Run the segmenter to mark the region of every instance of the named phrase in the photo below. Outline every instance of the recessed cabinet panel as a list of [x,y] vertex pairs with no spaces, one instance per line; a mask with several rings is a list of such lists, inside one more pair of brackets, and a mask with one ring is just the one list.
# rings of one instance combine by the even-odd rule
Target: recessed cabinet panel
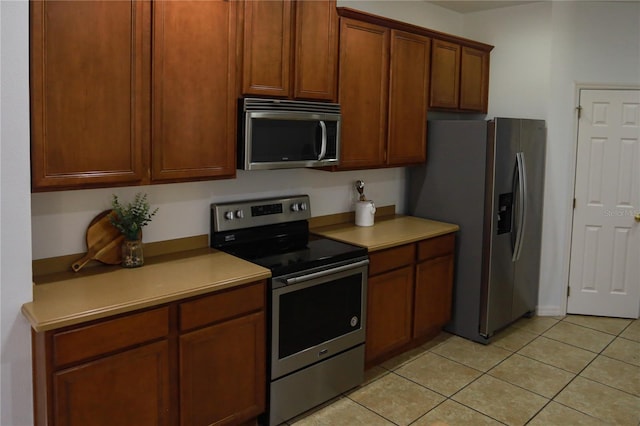
[[401,165],[424,162],[426,158],[427,101],[429,90],[429,69],[431,40],[426,37],[396,30],[391,31],[391,70],[390,77],[387,164],[392,165]]
[[416,277],[413,337],[417,338],[437,331],[451,319],[452,291],[454,264],[453,253],[446,256],[431,259],[418,264],[416,268]]
[[369,254],[370,263],[369,268],[369,275],[376,275],[380,273],[400,268],[400,267],[410,265],[414,263],[415,259],[416,248],[414,244],[406,244],[401,246],[374,252]]
[[460,72],[460,52],[461,46],[457,44],[434,39],[432,51],[431,86],[430,101],[430,107],[449,108],[454,109],[458,109]]
[[55,333],[53,337],[53,363],[57,367],[118,350],[123,349],[168,336],[169,330],[169,309],[164,307],[100,322],[66,331]]
[[162,1],[154,3],[153,116],[152,177],[153,181],[193,179],[235,175],[236,106],[235,81],[236,2],[210,0],[206,1]]
[[295,58],[295,85],[294,98],[335,101],[337,96],[338,36],[338,16],[336,10],[336,1],[318,1],[299,1],[295,3],[296,11]]
[[248,94],[286,97],[290,96],[290,81],[292,29],[292,14],[293,2],[286,0],[257,0],[244,2],[244,38],[243,61],[243,93]]
[[486,113],[487,109],[489,73],[489,56],[488,52],[463,46],[461,53],[461,66],[460,109],[465,110],[479,111]]
[[341,18],[339,82],[339,100],[342,110],[341,147],[341,168],[357,168],[381,166],[384,162],[384,152],[386,144],[388,87],[389,75],[389,28],[345,18]]
[[266,374],[266,349],[264,312],[259,312],[188,333],[180,336],[180,366],[181,388],[180,394],[181,426],[222,424],[239,424],[255,417],[265,410]]
[[124,425],[171,425],[170,411],[169,346],[167,341],[161,341],[55,373],[53,379],[54,425],[59,426],[81,426],[92,425],[101,426]]
[[31,1],[30,32],[31,121],[32,143],[32,187],[34,191],[78,187],[89,187],[143,183],[146,176],[145,155],[148,144],[149,78],[148,70],[150,57],[149,23],[150,3],[143,1]]
[[412,265],[403,268],[371,277],[368,282],[367,309],[367,326],[365,352],[366,363],[372,361],[389,352],[402,347],[411,340],[412,308],[414,273]]

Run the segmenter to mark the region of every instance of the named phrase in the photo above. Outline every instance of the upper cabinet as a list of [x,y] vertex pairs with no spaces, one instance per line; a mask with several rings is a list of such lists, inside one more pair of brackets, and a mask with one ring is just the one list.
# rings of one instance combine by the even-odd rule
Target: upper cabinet
[[31,61],[32,190],[72,189],[231,177],[235,176],[236,68],[236,3],[221,0],[204,2],[144,1],[30,1]]
[[341,147],[340,169],[409,165],[424,162],[426,157],[426,128],[428,96],[430,52],[430,39],[424,36],[342,16],[341,24],[339,84],[339,100],[342,110]]
[[461,55],[460,100],[459,106],[461,110],[477,111],[486,113],[488,108],[489,65],[489,52],[465,46],[462,46]]
[[428,107],[454,111],[487,112],[489,56],[492,46],[347,8],[339,8],[340,22],[340,55],[338,79],[339,101],[342,109],[341,150],[339,170],[365,168],[404,166],[421,163],[426,160],[426,133]]
[[337,99],[338,36],[338,18],[335,0],[309,1],[296,1],[296,24],[294,72],[295,70],[294,98],[334,101]]
[[150,83],[150,4],[145,1],[83,1],[79,2],[59,1],[32,1],[30,5],[31,140],[32,186],[35,191],[66,187],[130,185],[144,183],[147,179],[149,137]]
[[391,30],[391,70],[389,88],[389,116],[386,164],[392,166],[420,163],[426,161],[426,144],[427,102],[429,90],[429,71],[431,40],[424,36],[397,30]]
[[488,106],[489,60],[490,50],[471,47],[449,41],[434,39],[432,53],[431,88],[429,107],[433,108],[486,113]]
[[460,92],[460,55],[461,45],[440,40],[433,40],[431,79],[430,108],[449,108],[454,109],[458,108],[458,104]]
[[269,1],[244,1],[244,37],[243,60],[243,81],[242,90],[244,94],[275,96],[286,97],[290,96],[291,44],[293,27],[292,16],[293,3],[287,0]]
[[427,108],[468,112],[487,112],[490,45],[346,8],[336,9],[336,0],[254,0],[240,1],[218,0],[199,1],[147,0],[96,1],[36,0],[30,2],[30,79],[32,191],[40,191],[152,184],[236,177],[237,100],[240,95],[340,102],[342,110],[340,170],[403,166],[425,162]]
[[383,165],[386,145],[388,86],[389,76],[389,47],[390,29],[381,26],[346,18],[341,18],[339,89],[339,101],[342,111],[340,168],[353,168],[376,167]]
[[153,182],[219,177],[234,176],[236,167],[236,67],[236,2],[219,1],[155,1],[153,12],[153,70],[152,163],[151,176]]
[[332,101],[336,99],[337,73],[338,19],[335,0],[311,1],[262,0],[244,2],[242,93],[246,95],[268,96]]

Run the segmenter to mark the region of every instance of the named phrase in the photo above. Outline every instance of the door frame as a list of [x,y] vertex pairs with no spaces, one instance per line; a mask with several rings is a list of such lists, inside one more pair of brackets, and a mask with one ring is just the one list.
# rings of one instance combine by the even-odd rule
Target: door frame
[[580,90],[636,90],[640,91],[640,85],[636,84],[592,83],[575,83],[574,102],[575,107],[573,137],[571,171],[571,198],[567,200],[568,212],[568,216],[565,243],[565,257],[566,261],[563,266],[564,284],[564,291],[563,295],[564,299],[561,315],[567,315],[568,296],[569,286],[572,242],[573,238],[573,229],[574,215],[573,200],[575,197],[575,190],[577,166],[578,134],[579,126],[578,111],[580,103]]

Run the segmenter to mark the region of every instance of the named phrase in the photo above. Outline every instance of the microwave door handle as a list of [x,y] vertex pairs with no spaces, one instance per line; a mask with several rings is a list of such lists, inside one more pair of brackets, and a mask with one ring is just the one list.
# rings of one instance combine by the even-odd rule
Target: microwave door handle
[[325,156],[326,155],[327,141],[327,131],[325,122],[321,119],[319,122],[322,131],[321,146],[321,150],[318,159],[318,161],[322,160]]

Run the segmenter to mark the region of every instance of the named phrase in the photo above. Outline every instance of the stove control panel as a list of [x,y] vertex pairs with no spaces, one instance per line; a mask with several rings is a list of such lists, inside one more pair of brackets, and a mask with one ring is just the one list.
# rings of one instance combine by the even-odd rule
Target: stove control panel
[[306,220],[310,218],[310,203],[308,195],[293,196],[223,203],[211,204],[211,228],[215,232],[234,230],[301,220]]
[[232,210],[225,211],[223,214],[225,220],[243,219],[244,217],[244,211],[241,209],[239,209],[234,211]]
[[308,208],[307,203],[305,202],[301,202],[297,203],[292,203],[290,207],[291,211],[294,212],[302,212],[307,210]]

